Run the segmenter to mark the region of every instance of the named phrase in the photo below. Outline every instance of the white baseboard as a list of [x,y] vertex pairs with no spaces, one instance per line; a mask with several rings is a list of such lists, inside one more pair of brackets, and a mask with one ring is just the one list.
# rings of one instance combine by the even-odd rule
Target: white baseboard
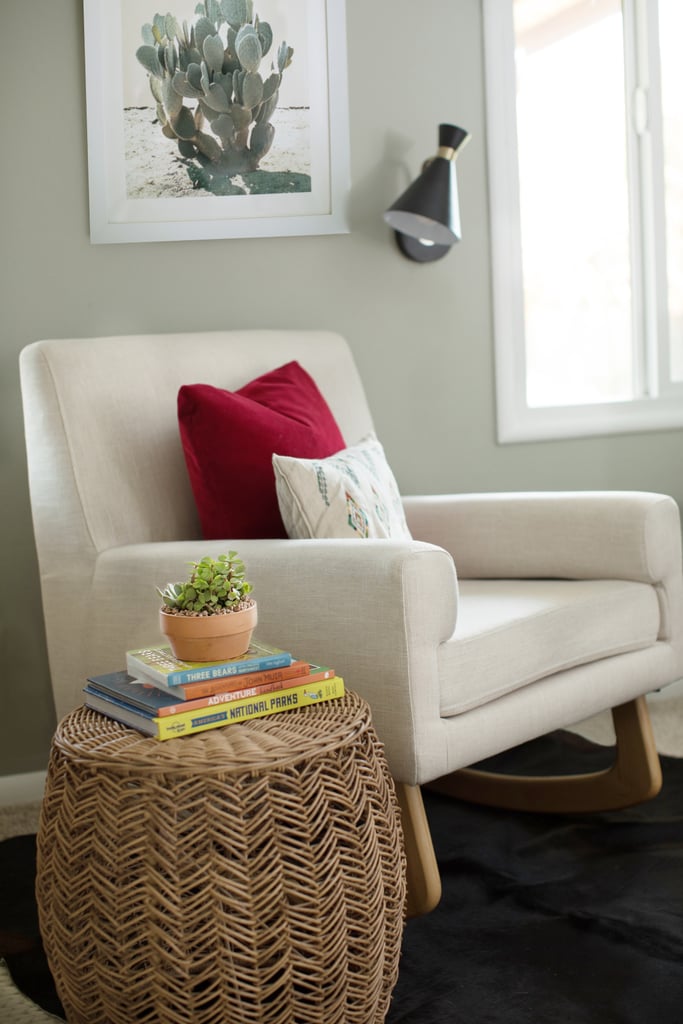
[[45,770],[37,772],[0,776],[0,807],[42,800],[45,786],[46,774]]

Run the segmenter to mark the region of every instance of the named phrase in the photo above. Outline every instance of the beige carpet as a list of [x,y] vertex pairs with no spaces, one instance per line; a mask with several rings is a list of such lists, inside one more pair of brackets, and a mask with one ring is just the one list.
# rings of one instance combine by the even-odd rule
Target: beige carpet
[[0,958],[0,1019],[5,1024],[45,1024],[49,1022],[62,1021],[62,1019],[47,1012],[27,998],[15,987],[4,960]]
[[0,807],[0,840],[20,835],[35,834],[37,830],[41,803],[37,801],[20,805],[5,807]]

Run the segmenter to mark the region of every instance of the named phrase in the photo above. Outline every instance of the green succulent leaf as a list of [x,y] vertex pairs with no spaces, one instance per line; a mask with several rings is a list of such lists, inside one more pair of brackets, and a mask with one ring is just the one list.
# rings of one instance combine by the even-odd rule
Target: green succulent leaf
[[276,92],[268,98],[268,100],[264,101],[258,112],[256,119],[257,123],[267,123],[270,119],[277,105],[278,93]]
[[220,113],[229,113],[231,109],[231,105],[223,88],[216,83],[211,83],[208,92],[205,94],[204,101],[211,109]]
[[198,109],[204,119],[209,121],[211,125],[215,119],[219,116],[219,112],[207,105],[205,97],[198,101]]
[[262,48],[258,37],[254,32],[243,36],[242,40],[237,39],[237,56],[242,66],[246,71],[253,72],[258,71],[262,57]]
[[180,33],[180,29],[177,20],[172,14],[168,13],[165,17],[164,21],[165,23],[165,34],[169,40],[174,40]]
[[222,16],[220,0],[206,0],[207,14],[208,18],[214,22],[214,24],[220,24],[222,20]]
[[278,51],[278,68],[281,74],[291,63],[294,50],[283,41]]
[[154,15],[153,24],[153,33],[158,43],[161,43],[166,33],[166,17],[158,13]]
[[165,67],[171,76],[175,73],[177,65],[177,56],[175,47],[172,43],[168,43],[164,49]]
[[265,121],[256,125],[252,131],[250,149],[254,156],[259,159],[266,155],[272,146],[275,130],[273,126]]
[[242,70],[234,71],[232,82],[235,101],[240,104],[242,103],[242,86],[244,78],[247,73]]
[[136,52],[136,56],[140,64],[151,74],[159,78],[163,77],[163,70],[160,63],[156,46],[141,45]]
[[172,80],[174,90],[182,97],[197,99],[203,96],[202,90],[194,87],[190,82],[186,73],[177,70]]
[[202,74],[200,64],[192,62],[188,65],[187,72],[187,81],[197,91],[202,92],[202,81],[201,83]]
[[279,88],[282,78],[281,74],[272,73],[264,82],[262,99],[265,101],[275,94]]
[[263,96],[263,81],[261,77],[258,73],[248,72],[245,76],[242,88],[242,97],[243,105],[252,109],[256,107],[261,103]]
[[224,19],[233,27],[238,28],[248,20],[247,13],[247,6],[245,0],[221,0],[220,6]]
[[211,161],[219,161],[223,155],[222,150],[219,144],[214,137],[202,132],[198,132],[194,138],[195,143],[198,149]]
[[195,44],[198,51],[203,52],[203,46],[205,39],[215,34],[216,30],[215,24],[205,17],[201,17],[194,26]]
[[221,72],[223,67],[224,51],[223,44],[220,35],[215,35],[207,36],[204,40],[202,49],[207,64],[210,69],[215,72]]
[[154,98],[158,104],[162,104],[163,100],[161,88],[161,80],[154,76],[149,78],[150,89]]
[[182,96],[177,93],[173,86],[173,82],[171,78],[165,77],[161,84],[163,105],[169,120],[177,116],[181,109],[183,104]]
[[207,96],[211,82],[208,69],[205,61],[202,61],[200,66],[201,70],[201,75],[200,80],[201,88],[204,94]]
[[147,23],[142,26],[141,35],[143,43],[149,46],[154,46],[157,41],[155,38],[151,23]]
[[183,139],[178,139],[178,148],[181,155],[187,159],[192,159],[196,156],[197,150],[195,146],[190,142]]
[[241,26],[235,37],[235,46],[236,50],[240,46],[243,39],[247,36],[257,36],[255,27],[251,23],[246,23]]
[[171,124],[175,133],[180,139],[191,140],[196,133],[196,129],[193,115],[189,108],[182,106],[180,111],[176,117],[172,119]]
[[273,40],[273,33],[270,24],[266,22],[257,22],[257,34],[261,45],[263,57],[270,51]]

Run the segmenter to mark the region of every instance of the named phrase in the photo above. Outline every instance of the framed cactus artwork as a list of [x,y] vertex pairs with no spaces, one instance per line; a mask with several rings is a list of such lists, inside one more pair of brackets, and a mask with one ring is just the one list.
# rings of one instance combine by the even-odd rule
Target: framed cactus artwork
[[339,233],[348,231],[346,209],[349,184],[349,134],[344,0],[166,0],[171,10],[158,12],[152,0],[84,0],[85,57],[91,242],[98,243],[135,242]]

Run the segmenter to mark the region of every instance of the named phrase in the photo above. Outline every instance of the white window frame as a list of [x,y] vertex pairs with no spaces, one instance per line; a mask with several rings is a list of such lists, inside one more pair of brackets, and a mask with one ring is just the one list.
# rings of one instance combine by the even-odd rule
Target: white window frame
[[526,399],[526,363],[516,107],[513,0],[483,0],[483,20],[487,118],[487,138],[497,409],[497,436],[500,443],[683,428],[683,383],[670,381],[669,365],[663,158],[659,69],[657,4],[651,0],[622,0],[624,23],[628,110],[633,128],[628,135],[633,293],[634,377],[634,398],[623,401],[568,406],[530,407]]

